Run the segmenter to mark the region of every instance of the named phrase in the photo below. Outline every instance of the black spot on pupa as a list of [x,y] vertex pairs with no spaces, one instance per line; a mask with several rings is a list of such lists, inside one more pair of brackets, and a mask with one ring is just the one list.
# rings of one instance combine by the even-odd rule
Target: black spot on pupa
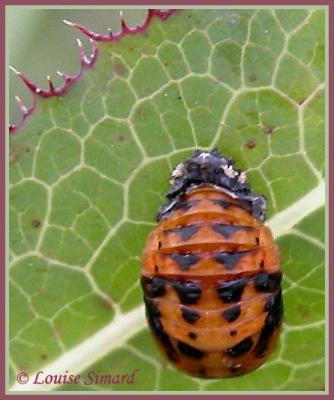
[[197,255],[190,253],[186,253],[188,254],[171,254],[170,257],[171,258],[179,265],[182,270],[186,270],[190,268],[193,265],[197,263],[200,259],[201,258]]
[[268,348],[268,344],[271,337],[274,332],[280,325],[282,320],[283,312],[283,305],[281,293],[281,289],[279,291],[271,296],[267,302],[265,306],[265,311],[269,311],[267,316],[257,344],[256,343],[255,352],[257,357],[263,357],[266,353]]
[[146,294],[151,297],[160,297],[164,295],[166,291],[165,287],[166,281],[165,279],[160,277],[156,277],[150,278],[142,276],[141,280],[143,289]]
[[228,252],[221,252],[217,254],[214,258],[214,260],[221,264],[223,264],[226,269],[231,270],[234,268],[241,258],[250,253],[248,252],[250,251],[239,251],[241,252],[236,252],[232,253]]
[[181,310],[182,316],[184,320],[191,324],[193,324],[200,318],[200,314],[196,311],[188,308],[182,307]]
[[201,286],[199,282],[187,281],[173,281],[173,286],[177,292],[179,297],[182,304],[193,304],[197,302],[201,295]]
[[185,211],[187,211],[199,203],[199,200],[191,200],[187,201],[183,201],[179,203],[177,203],[174,207],[175,211],[177,209],[181,209]]
[[211,200],[214,204],[218,205],[224,209],[226,209],[232,205],[232,203],[228,201],[221,199],[213,199]]
[[166,350],[168,356],[171,361],[177,362],[177,355],[173,345],[170,340],[169,336],[164,330],[163,326],[160,320],[161,315],[158,309],[154,303],[155,302],[144,297],[146,308],[146,314],[149,325],[152,331],[157,338]]
[[265,260],[261,260],[260,264],[260,268],[263,269],[264,269],[265,264],[264,261]]
[[215,231],[223,236],[227,239],[231,238],[237,231],[244,230],[249,230],[253,229],[251,227],[235,225],[217,224],[212,225],[212,227]]
[[152,296],[155,297],[160,297],[164,295],[166,291],[165,286],[165,281],[163,278],[157,277],[153,277],[152,280]]
[[245,147],[249,148],[247,149],[252,149],[256,147],[256,142],[253,140],[249,140],[245,143]]
[[279,286],[281,282],[282,276],[281,272],[276,272],[274,273],[260,273],[256,275],[254,281],[254,285],[255,289],[259,292],[272,292],[278,289]]
[[254,240],[256,240],[256,244],[259,245],[260,243],[259,237],[255,237],[257,238]]
[[154,265],[156,266],[154,268],[155,272],[159,272],[159,268],[158,265]]
[[196,333],[192,332],[190,332],[189,331],[188,336],[190,339],[195,340],[197,337]]
[[238,305],[227,308],[223,311],[223,315],[225,319],[229,322],[233,322],[234,321],[240,316],[241,310],[240,306]]
[[242,279],[239,279],[228,282],[219,282],[218,285],[217,289],[219,297],[226,303],[229,303],[239,301],[242,295],[243,290],[247,282],[246,278]]
[[200,350],[194,347],[183,342],[179,341],[178,344],[178,348],[180,352],[180,353],[191,358],[197,359],[201,359],[204,357],[204,353]]
[[253,342],[251,338],[247,338],[243,340],[236,345],[228,349],[226,352],[230,357],[238,357],[246,353],[252,348],[253,344]]
[[158,249],[161,249],[162,244],[160,240],[158,244]]
[[31,223],[31,224],[34,228],[38,228],[40,226],[41,222],[38,220],[33,220]]
[[187,226],[170,229],[165,231],[167,234],[171,232],[178,234],[182,240],[186,241],[190,239],[192,236],[198,232],[199,228],[198,226],[190,225],[191,226]]
[[265,304],[264,311],[269,312],[267,311],[272,311],[276,306],[277,308],[277,302],[279,299],[277,298],[281,296],[281,291],[279,291],[279,292],[269,295]]
[[234,337],[235,336],[237,335],[237,330],[231,330],[230,332],[230,336]]

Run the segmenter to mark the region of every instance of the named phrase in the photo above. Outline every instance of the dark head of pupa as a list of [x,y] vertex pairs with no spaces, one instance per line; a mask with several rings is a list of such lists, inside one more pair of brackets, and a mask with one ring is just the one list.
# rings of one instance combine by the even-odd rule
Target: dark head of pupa
[[171,187],[166,195],[168,202],[160,207],[157,216],[158,221],[167,216],[177,208],[180,204],[184,195],[199,186],[210,184],[233,198],[238,200],[243,207],[251,211],[254,217],[262,221],[265,219],[266,202],[266,198],[262,195],[252,192],[250,187],[246,180],[246,173],[235,168],[235,161],[219,153],[218,149],[214,149],[209,152],[197,150],[194,152],[193,156],[176,166],[172,174]]

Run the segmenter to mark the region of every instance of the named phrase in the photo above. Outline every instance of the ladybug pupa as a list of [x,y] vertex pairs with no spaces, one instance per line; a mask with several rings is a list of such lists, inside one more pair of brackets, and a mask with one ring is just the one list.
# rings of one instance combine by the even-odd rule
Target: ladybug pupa
[[264,225],[266,201],[264,196],[252,192],[246,180],[246,174],[235,168],[234,161],[222,155],[216,149],[209,152],[196,151],[193,156],[177,166],[172,174],[171,187],[167,194],[168,203],[162,206],[157,214],[158,226],[150,234],[143,252],[141,282],[149,327],[159,346],[174,366],[193,376],[204,378],[223,378],[245,374],[257,368],[266,361],[275,347],[280,332],[283,310],[281,287],[282,274],[280,269],[279,252],[269,228]]

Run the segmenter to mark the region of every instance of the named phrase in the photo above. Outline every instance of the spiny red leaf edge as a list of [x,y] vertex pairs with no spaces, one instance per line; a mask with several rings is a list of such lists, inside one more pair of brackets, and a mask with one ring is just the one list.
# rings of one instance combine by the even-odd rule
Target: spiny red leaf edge
[[22,81],[29,90],[33,97],[33,101],[30,107],[25,106],[17,95],[15,98],[21,111],[21,118],[18,123],[9,125],[9,133],[12,134],[16,132],[21,128],[25,121],[33,112],[36,106],[36,96],[47,98],[57,96],[61,96],[65,94],[73,84],[77,82],[85,70],[93,67],[97,61],[99,50],[98,46],[96,42],[117,42],[127,35],[134,35],[142,33],[146,31],[155,17],[163,21],[167,20],[170,16],[180,10],[176,9],[161,10],[157,9],[149,9],[145,21],[141,24],[134,27],[128,27],[125,22],[122,13],[120,14],[121,18],[121,28],[119,32],[113,33],[111,31],[106,35],[93,32],[83,25],[65,20],[62,22],[80,31],[84,34],[89,37],[92,45],[92,53],[88,56],[83,47],[80,39],[77,39],[81,64],[77,74],[70,76],[58,71],[56,72],[64,81],[60,87],[55,87],[48,75],[47,79],[49,83],[49,89],[44,89],[40,88],[23,74],[13,67],[9,67]]

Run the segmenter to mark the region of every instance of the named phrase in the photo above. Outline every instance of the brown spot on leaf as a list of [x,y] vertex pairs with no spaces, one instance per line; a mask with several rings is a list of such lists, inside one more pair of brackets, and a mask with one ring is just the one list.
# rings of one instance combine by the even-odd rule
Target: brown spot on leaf
[[22,151],[18,145],[11,144],[9,148],[9,161],[10,163],[14,163],[18,160],[22,153]]
[[18,156],[14,153],[10,153],[10,155],[9,159],[10,163],[14,163],[18,160]]
[[297,308],[299,315],[303,318],[308,319],[310,316],[310,312],[309,308],[306,307],[302,305],[299,305]]
[[257,78],[255,74],[251,74],[249,77],[249,81],[253,82],[256,81]]
[[120,135],[117,137],[118,142],[124,142],[125,139],[124,136]]
[[102,307],[102,308],[107,309],[112,309],[113,307],[113,305],[111,299],[106,298],[102,298],[100,299],[100,303]]
[[249,148],[247,149],[252,149],[256,147],[256,142],[253,140],[249,140],[245,143],[245,147]]
[[38,228],[40,226],[41,222],[42,221],[37,220],[33,220],[31,223],[34,228]]
[[48,355],[45,353],[44,353],[40,355],[40,357],[43,361],[44,360],[48,359]]
[[114,74],[120,76],[124,76],[126,74],[126,70],[125,66],[121,63],[115,63],[113,67],[113,70]]
[[29,372],[29,371],[31,368],[28,364],[24,363],[25,364],[18,365],[18,370],[23,372],[27,372],[25,373]]
[[272,134],[274,130],[274,128],[270,126],[264,126],[264,127],[263,129],[266,134]]
[[49,253],[45,251],[41,251],[41,255],[45,258],[48,259],[49,257]]

